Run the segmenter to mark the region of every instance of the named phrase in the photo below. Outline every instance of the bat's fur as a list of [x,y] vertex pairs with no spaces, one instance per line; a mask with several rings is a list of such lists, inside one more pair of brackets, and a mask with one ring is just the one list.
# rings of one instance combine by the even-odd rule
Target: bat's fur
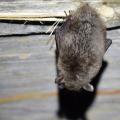
[[58,69],[60,70],[60,74],[55,81],[59,84],[63,84],[66,89],[71,90],[77,91],[81,88],[85,86],[89,83],[90,83],[92,78],[97,74],[101,66],[102,61],[105,51],[105,50],[106,28],[104,24],[96,11],[90,5],[86,4],[83,5],[83,6],[79,8],[73,13],[66,18],[66,20],[61,27],[57,28],[55,33],[55,37],[58,51],[59,51],[58,64]]

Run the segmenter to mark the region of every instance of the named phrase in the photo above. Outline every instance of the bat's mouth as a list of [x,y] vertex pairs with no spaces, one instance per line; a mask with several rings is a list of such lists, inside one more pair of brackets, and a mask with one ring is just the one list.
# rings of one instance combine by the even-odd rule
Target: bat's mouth
[[61,76],[57,77],[55,80],[56,85],[57,84],[60,89],[67,89],[73,91],[78,91],[82,88],[79,86],[68,83],[66,84],[63,77]]
[[71,91],[80,91],[81,89],[82,88],[87,91],[88,91],[92,92],[94,89],[94,87],[90,84],[90,80],[88,81],[84,80],[80,81],[70,81],[72,82],[65,81],[63,74],[59,74],[55,80],[55,82],[58,86],[60,89],[67,89]]

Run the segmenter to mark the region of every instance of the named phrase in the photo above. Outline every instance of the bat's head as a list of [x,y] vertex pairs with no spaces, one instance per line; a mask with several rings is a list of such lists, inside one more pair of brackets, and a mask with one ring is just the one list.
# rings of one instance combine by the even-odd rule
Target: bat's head
[[[75,62],[70,63],[72,62],[68,60],[66,63],[60,62],[64,59],[61,60],[59,57],[58,63],[58,67],[60,71],[60,73],[56,79],[56,83],[61,87],[63,87],[69,90],[75,91],[79,91],[82,87],[83,88],[88,91],[92,91],[93,89],[89,84],[94,76],[97,74],[100,69],[101,65],[101,63],[98,63],[97,59],[96,61],[92,59],[90,59],[87,61],[85,61],[89,58],[82,59],[84,60],[81,59],[77,60],[78,61],[72,60],[73,61]],[[79,62],[77,64],[77,61]]]
[[86,90],[86,91],[90,91],[90,92],[94,90],[93,86],[89,84],[90,81],[88,77],[87,79],[87,76],[81,74],[81,75],[76,74],[78,75],[74,76],[76,75],[69,75],[68,73],[68,76],[61,74],[56,78],[55,82],[59,85],[58,86],[61,88],[65,88],[71,91],[80,91],[81,89],[82,88]]

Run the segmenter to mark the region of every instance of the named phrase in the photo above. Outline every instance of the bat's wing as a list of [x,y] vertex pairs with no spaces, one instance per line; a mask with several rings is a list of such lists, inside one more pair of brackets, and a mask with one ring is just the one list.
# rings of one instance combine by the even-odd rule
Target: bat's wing
[[106,39],[105,44],[105,51],[107,51],[107,50],[110,46],[112,44],[112,40],[110,39]]

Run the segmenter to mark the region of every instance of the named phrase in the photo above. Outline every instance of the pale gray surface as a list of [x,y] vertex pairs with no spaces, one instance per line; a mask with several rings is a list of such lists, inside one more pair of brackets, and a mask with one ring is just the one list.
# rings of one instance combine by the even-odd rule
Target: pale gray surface
[[[55,74],[54,55],[54,50],[49,50],[50,46],[46,44],[49,37],[44,35],[35,35],[37,36],[9,37],[0,37],[0,120],[58,120],[55,113],[57,108],[57,97],[56,93],[57,91],[56,87],[54,83]],[[108,32],[108,38],[112,38],[113,42],[112,46],[108,50],[105,56],[105,60],[107,60],[109,64],[99,86],[99,91],[103,91],[98,96],[92,108],[88,113],[89,120],[120,120],[120,113],[119,115],[120,109],[120,72],[120,30],[115,30],[117,31],[112,31]],[[0,23],[1,28],[0,33],[1,35],[14,34],[20,34],[32,32],[36,32],[48,29],[44,27],[42,30],[40,26],[29,26],[13,24],[6,24]],[[17,0],[21,3],[18,8],[19,9],[23,8],[21,6],[22,2],[27,2],[25,3],[31,2],[27,0],[23,1]],[[9,9],[8,6],[5,6],[4,9],[0,7],[1,10],[6,11]],[[9,0],[2,1],[4,0],[0,1],[0,5],[6,1],[10,2]],[[46,4],[44,4],[43,10],[46,10]],[[8,5],[13,9],[14,4]],[[31,5],[30,3],[25,7],[29,8]],[[63,8],[67,5],[64,4]],[[38,7],[35,8],[38,9]]]
[[[29,20],[27,21],[31,20],[36,21],[37,18],[37,21],[40,21],[40,18],[44,16],[45,17],[55,18],[55,16],[60,17],[66,16],[64,12],[65,10],[69,15],[69,10],[75,10],[81,3],[81,1],[84,2],[88,2],[96,8],[99,8],[103,6],[102,2],[106,0],[84,0],[86,1],[82,0],[10,0],[11,1],[6,0],[2,1],[0,1],[0,17],[1,19],[14,20],[12,19],[21,20],[25,20],[23,21]],[[118,0],[112,0],[113,2],[108,1],[108,3],[111,3],[107,5],[113,8],[114,8],[115,14],[114,12],[114,18],[112,15],[112,18],[107,18],[104,16],[107,21],[106,23],[108,27],[109,26],[120,25],[119,22],[120,21],[119,17],[116,18],[115,16],[120,16],[120,1]],[[55,20],[57,20],[56,18]]]
[[[49,46],[46,45],[47,39],[48,41],[48,36],[31,36],[27,37],[12,37],[0,38],[0,97],[1,99],[6,97],[7,96],[14,96],[18,95],[18,100],[12,100],[11,102],[12,97],[8,98],[8,102],[0,102],[0,120],[39,120],[37,119],[46,120],[53,120],[53,118],[57,104],[56,106],[56,96],[49,96],[46,98],[42,97],[34,98],[36,92],[41,92],[41,93],[45,91],[48,92],[55,91],[56,89],[54,82],[55,73],[54,60],[54,53],[53,51],[49,51]],[[33,91],[33,95],[30,95],[30,98],[24,99],[19,99],[19,94],[24,94],[24,92],[26,96],[30,93],[32,93]]]
[[[56,87],[54,83],[55,74],[54,57],[54,50],[50,51],[49,49],[49,45],[45,45],[48,39],[48,36],[42,36],[36,35],[38,36],[14,37],[1,37],[0,40],[0,120],[55,120],[59,119],[55,117],[55,112],[57,108],[57,95],[52,95],[52,92],[56,92]],[[105,57],[109,64],[108,68],[103,76],[100,84],[99,89],[104,93],[99,95],[94,105],[87,115],[90,120],[107,120],[105,119],[114,120],[120,120],[120,114],[119,116],[120,107],[119,102],[120,104],[120,93],[110,94],[104,94],[106,91],[120,90],[119,85],[120,87],[120,53],[120,30],[115,30],[117,31],[112,31],[108,33],[108,37],[113,39],[113,44],[109,49]],[[50,92],[51,94],[46,97],[43,97],[39,94],[45,92]],[[18,99],[15,99],[10,96],[12,96]],[[32,92],[33,94],[29,96]],[[27,97],[24,97],[24,93],[25,95]]]
[[[118,82],[120,79],[120,66],[119,68],[120,64],[120,28],[119,30],[115,30],[111,31],[108,32],[108,38],[112,39],[113,41],[112,45],[111,45],[110,49],[108,49],[107,53],[106,53],[104,58],[106,59],[104,60],[107,60],[109,64],[108,63],[108,68],[106,72],[107,72],[104,76],[104,80],[102,81],[103,85],[101,87],[103,90],[104,88],[107,89],[107,86],[109,90],[109,87],[113,89],[113,88],[116,89],[116,88],[118,89],[120,88],[120,84],[118,84]],[[109,83],[108,87],[106,84],[104,86],[104,83],[107,83],[105,82]]]
[[0,31],[0,35],[5,35],[18,34],[22,34],[37,33],[41,33],[39,32],[43,33],[44,31],[44,33],[48,31],[47,30],[51,27],[51,25],[47,26],[48,25],[31,25],[17,24],[2,23],[0,23],[0,29],[3,31]]

